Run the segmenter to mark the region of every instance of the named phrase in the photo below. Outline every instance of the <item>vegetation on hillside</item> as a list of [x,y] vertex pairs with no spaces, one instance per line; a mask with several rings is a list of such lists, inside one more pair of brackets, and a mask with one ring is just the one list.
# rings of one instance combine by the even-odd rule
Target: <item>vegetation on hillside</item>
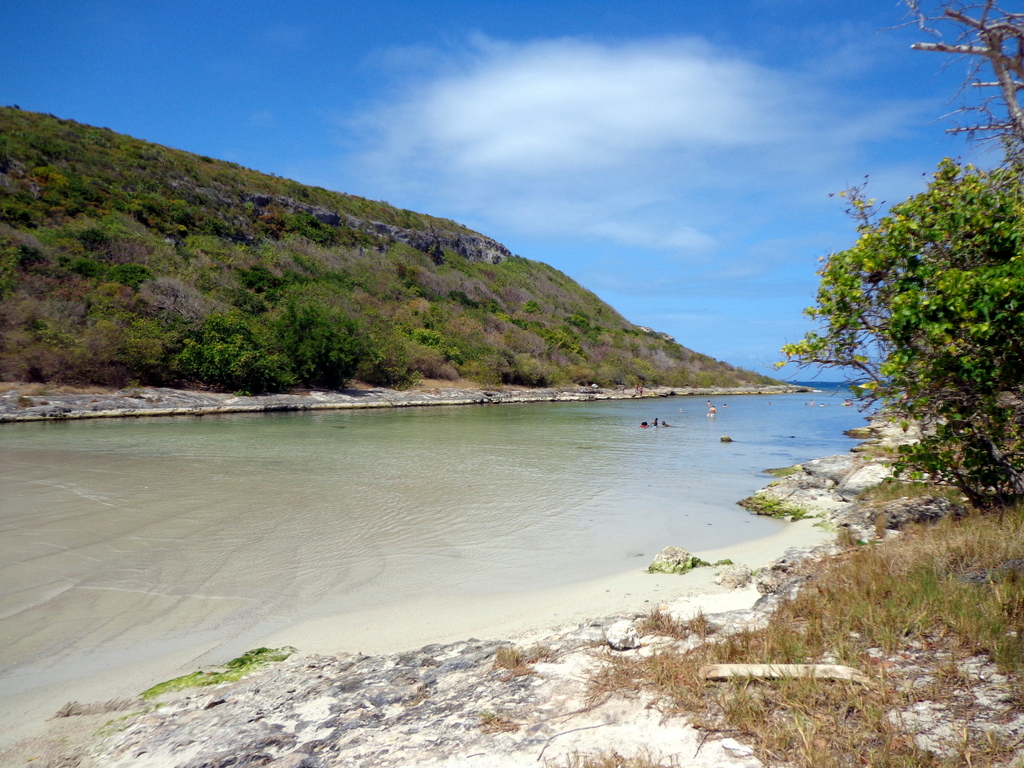
[[337,388],[353,377],[378,385],[408,386],[421,377],[536,386],[573,384],[699,386],[773,383],[769,380],[683,348],[668,337],[630,324],[605,303],[550,266],[511,255],[503,246],[453,222],[255,172],[230,163],[170,149],[102,129],[10,108],[0,108],[0,379],[90,384],[200,385],[245,392],[279,391],[295,386]]

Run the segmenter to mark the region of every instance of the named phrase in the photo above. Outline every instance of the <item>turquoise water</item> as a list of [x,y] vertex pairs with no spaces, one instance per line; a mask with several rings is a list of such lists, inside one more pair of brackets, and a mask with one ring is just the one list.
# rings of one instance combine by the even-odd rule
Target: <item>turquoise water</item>
[[[786,524],[752,516],[734,503],[770,480],[761,471],[847,450],[855,444],[841,432],[865,422],[855,409],[842,407],[842,395],[744,396],[717,401],[717,419],[706,418],[705,397],[584,403],[446,407],[258,415],[239,415],[5,425],[0,429],[0,618],[6,644],[0,651],[0,687],[18,685],[85,654],[101,667],[105,658],[143,657],[154,644],[182,644],[431,594],[483,595],[540,588],[644,567],[667,544],[700,551],[765,537]],[[639,423],[667,419],[672,428],[640,429]]]

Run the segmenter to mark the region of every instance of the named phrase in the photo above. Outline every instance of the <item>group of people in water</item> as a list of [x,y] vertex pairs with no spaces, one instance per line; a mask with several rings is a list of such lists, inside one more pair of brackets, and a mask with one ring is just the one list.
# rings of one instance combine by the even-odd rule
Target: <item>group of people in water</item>
[[659,424],[659,418],[655,418],[653,422],[649,424],[647,421],[643,421],[640,426],[643,428],[666,427],[670,427],[673,426],[669,424],[665,421],[661,420]]
[[[662,420],[655,418],[652,424],[644,421],[640,424],[641,428],[664,427],[668,427],[673,426]],[[708,409],[707,414],[707,418],[714,419],[717,417],[718,409],[709,399],[706,404]],[[843,405],[848,407],[853,405],[852,399],[844,399]],[[815,406],[814,400],[810,400],[804,406]],[[825,407],[826,403],[820,403],[819,407]],[[729,407],[723,403],[722,408]],[[767,401],[767,405],[771,405],[771,401]]]
[[[640,427],[643,428],[666,427],[671,427],[671,425],[663,419],[655,418],[653,422],[649,423],[646,421],[641,422]],[[716,418],[717,410],[710,400],[707,402],[709,418]],[[727,407],[724,403],[722,407]],[[682,412],[683,408],[679,410]]]

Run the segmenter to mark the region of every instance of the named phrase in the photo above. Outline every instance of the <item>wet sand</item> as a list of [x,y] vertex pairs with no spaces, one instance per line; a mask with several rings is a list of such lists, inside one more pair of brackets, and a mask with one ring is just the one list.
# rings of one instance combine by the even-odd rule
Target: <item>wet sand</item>
[[[700,568],[683,575],[649,574],[644,571],[646,561],[633,570],[608,577],[546,589],[468,598],[435,598],[408,603],[389,604],[288,626],[264,637],[253,637],[247,647],[291,645],[306,653],[385,653],[414,649],[427,644],[452,642],[472,637],[533,642],[554,629],[600,617],[646,612],[662,605],[671,605],[674,613],[716,612],[750,607],[759,596],[754,587],[728,591],[714,584],[715,568]],[[206,638],[137,664],[126,656],[124,663],[98,673],[84,668],[76,679],[50,683],[25,694],[5,697],[5,732],[0,738],[0,748],[48,729],[47,721],[67,701],[91,702],[133,696],[154,684],[195,670],[199,659],[220,645],[223,639]],[[781,555],[790,547],[815,545],[833,536],[808,519],[793,523],[769,538],[714,550],[693,552],[709,562],[727,558],[756,568]]]

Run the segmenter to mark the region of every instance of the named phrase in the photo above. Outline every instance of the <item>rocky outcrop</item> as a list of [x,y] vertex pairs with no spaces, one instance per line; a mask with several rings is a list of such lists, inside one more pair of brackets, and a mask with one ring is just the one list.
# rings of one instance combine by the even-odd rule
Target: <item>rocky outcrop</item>
[[[572,629],[545,639],[547,660],[513,671],[494,664],[497,651],[510,644],[474,640],[383,656],[311,656],[290,660],[233,683],[192,692],[122,722],[122,730],[108,737],[94,754],[96,764],[113,768],[185,768],[268,765],[277,768],[325,768],[342,765],[357,768],[463,768],[528,768],[539,765],[565,765],[575,756],[614,750],[623,753],[700,753],[700,759],[688,764],[709,768],[754,768],[762,764],[752,759],[741,760],[723,744],[706,740],[682,719],[669,720],[642,701],[613,697],[599,704],[588,698],[586,673],[601,663],[592,643],[616,626],[608,620]],[[633,632],[624,653],[643,653],[632,620],[618,620]]]
[[322,206],[310,205],[286,196],[250,194],[243,199],[260,211],[272,205],[290,213],[303,212],[309,214],[322,224],[333,227],[344,227],[378,237],[384,242],[390,241],[403,243],[430,256],[436,264],[444,264],[444,251],[450,251],[472,262],[497,264],[513,255],[504,245],[490,238],[467,231],[461,231],[453,222],[451,230],[433,228],[425,230],[406,228],[378,221],[368,220],[331,210]]
[[[875,415],[861,434],[872,438],[850,453],[816,459],[785,469],[768,471],[782,477],[738,503],[756,513],[777,516],[819,516],[829,525],[848,530],[855,540],[869,540],[887,530],[899,530],[916,523],[933,523],[945,517],[962,515],[964,507],[941,496],[929,495],[884,501],[862,501],[865,492],[893,477],[893,469],[886,459],[871,456],[870,448],[891,450],[920,436],[921,431]],[[766,583],[778,582],[777,577],[765,574]]]
[[436,264],[444,263],[444,251],[450,251],[472,262],[498,264],[513,255],[504,245],[484,236],[466,233],[442,231],[426,231],[407,229],[378,222],[360,222],[354,227],[360,229],[368,229],[391,240],[403,243],[429,255]]
[[858,457],[852,454],[843,454],[812,460],[785,470],[788,474],[738,503],[754,512],[777,517],[802,517],[819,515],[828,519],[846,511],[849,504],[865,491],[892,476],[892,470],[887,464]]

